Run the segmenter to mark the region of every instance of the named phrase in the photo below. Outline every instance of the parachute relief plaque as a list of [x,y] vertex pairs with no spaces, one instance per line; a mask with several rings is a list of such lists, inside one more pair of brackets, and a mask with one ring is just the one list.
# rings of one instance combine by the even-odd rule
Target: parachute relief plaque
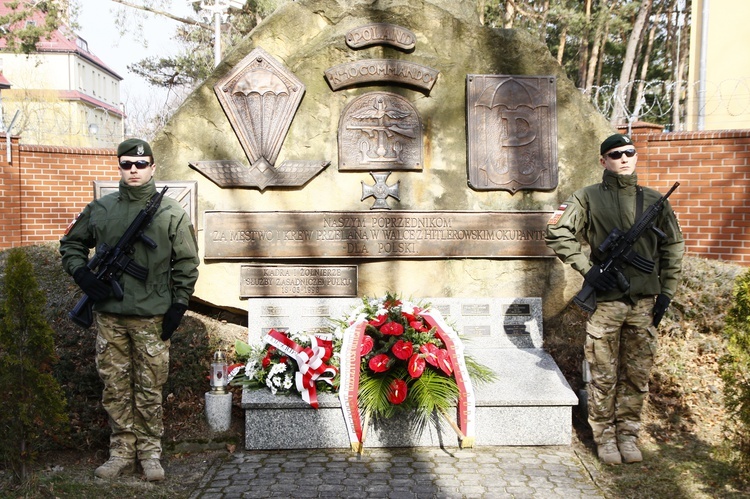
[[468,161],[469,185],[476,190],[506,190],[514,193],[519,190],[551,190],[557,187],[558,179],[557,156],[556,79],[552,76],[467,75]]
[[270,186],[302,186],[329,165],[331,161],[321,160],[286,160],[279,167],[274,166],[285,138],[305,91],[305,86],[297,77],[265,51],[258,47],[245,57],[235,68],[216,83],[214,90],[221,105],[250,162],[250,168],[245,167],[238,159],[201,161],[190,165],[221,187],[255,187],[262,190]]

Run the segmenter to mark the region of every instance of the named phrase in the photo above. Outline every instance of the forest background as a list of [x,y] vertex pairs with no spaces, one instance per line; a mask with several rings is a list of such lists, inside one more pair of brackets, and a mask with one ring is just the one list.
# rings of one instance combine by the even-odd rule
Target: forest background
[[[687,72],[689,52],[691,0],[463,0],[474,5],[481,24],[499,28],[525,30],[542,40],[575,84],[613,124],[633,123],[640,120],[663,125],[668,130],[682,130],[686,116]],[[121,34],[148,42],[144,21],[148,16],[159,16],[179,22],[172,38],[179,49],[174,55],[147,57],[127,66],[128,71],[154,87],[169,89],[169,98],[156,108],[136,102],[129,103],[127,129],[130,135],[152,138],[179,107],[186,97],[210,75],[217,62],[217,51],[226,54],[264,19],[289,0],[195,0],[110,0]],[[76,30],[78,17],[86,0],[20,0],[15,14],[0,17],[0,26],[12,24],[29,16],[34,9],[42,9],[47,15],[47,24],[28,26],[21,30],[0,31],[0,37],[6,40],[10,49],[22,52],[33,52],[36,41],[63,23]],[[174,15],[177,3],[192,3],[193,17]],[[221,18],[220,29],[216,30],[215,15]]]

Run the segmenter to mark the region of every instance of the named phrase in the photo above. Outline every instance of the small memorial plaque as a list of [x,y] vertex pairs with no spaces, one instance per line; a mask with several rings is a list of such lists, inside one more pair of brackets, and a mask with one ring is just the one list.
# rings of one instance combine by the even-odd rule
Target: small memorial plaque
[[[281,265],[242,265],[241,273],[240,298],[261,297],[292,297],[315,296],[342,297],[357,296],[357,266],[303,266]],[[321,307],[316,310],[310,309],[314,316],[327,315],[327,307]]]
[[474,337],[483,336],[481,337],[487,336],[487,337],[491,336],[491,325],[473,325],[471,326],[463,326],[463,334],[468,337]]
[[319,306],[317,307],[310,307],[305,309],[302,315],[308,317],[329,317],[331,313],[329,307],[325,306]]
[[524,324],[504,324],[504,330],[506,334],[529,334],[529,332]]
[[266,306],[262,308],[261,313],[262,316],[271,317],[282,317],[286,316],[284,308],[276,306]]
[[463,304],[461,308],[461,314],[464,316],[490,316],[490,308],[489,304]]
[[507,306],[507,308],[503,311],[504,315],[513,316],[531,316],[530,304],[512,304]]

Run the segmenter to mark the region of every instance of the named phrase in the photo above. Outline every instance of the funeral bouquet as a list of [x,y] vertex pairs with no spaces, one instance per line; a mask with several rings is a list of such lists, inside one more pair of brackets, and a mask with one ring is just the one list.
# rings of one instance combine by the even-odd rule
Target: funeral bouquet
[[297,394],[317,409],[317,390],[336,391],[338,370],[337,363],[338,355],[333,353],[336,343],[332,336],[327,334],[307,335],[300,333],[289,333],[272,329],[266,335],[262,346],[251,345],[239,340],[234,344],[237,357],[242,363],[232,379],[231,384],[255,388],[267,388],[275,395],[279,393],[290,393]]
[[339,322],[336,335],[343,337],[347,329],[359,321],[366,321],[366,326],[359,342],[360,368],[358,394],[359,406],[363,412],[377,418],[389,418],[399,411],[414,409],[428,416],[435,409],[446,409],[455,402],[458,392],[454,374],[454,364],[444,342],[436,333],[435,328],[429,325],[421,314],[423,307],[408,301],[404,301],[390,293],[381,298],[364,298],[362,304],[353,310],[348,319]]

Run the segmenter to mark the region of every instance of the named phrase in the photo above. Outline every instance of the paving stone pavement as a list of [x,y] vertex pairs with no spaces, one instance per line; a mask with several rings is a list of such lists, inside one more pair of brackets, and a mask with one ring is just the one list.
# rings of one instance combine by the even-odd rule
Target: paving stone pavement
[[540,447],[479,447],[471,449],[413,448],[391,449],[366,449],[361,456],[345,449],[287,450],[237,452],[212,464],[192,494],[190,499],[229,498],[262,498],[277,497],[300,498],[496,498],[545,498],[549,497],[584,498],[607,497],[595,482],[596,468],[585,462],[572,446],[544,446]]

